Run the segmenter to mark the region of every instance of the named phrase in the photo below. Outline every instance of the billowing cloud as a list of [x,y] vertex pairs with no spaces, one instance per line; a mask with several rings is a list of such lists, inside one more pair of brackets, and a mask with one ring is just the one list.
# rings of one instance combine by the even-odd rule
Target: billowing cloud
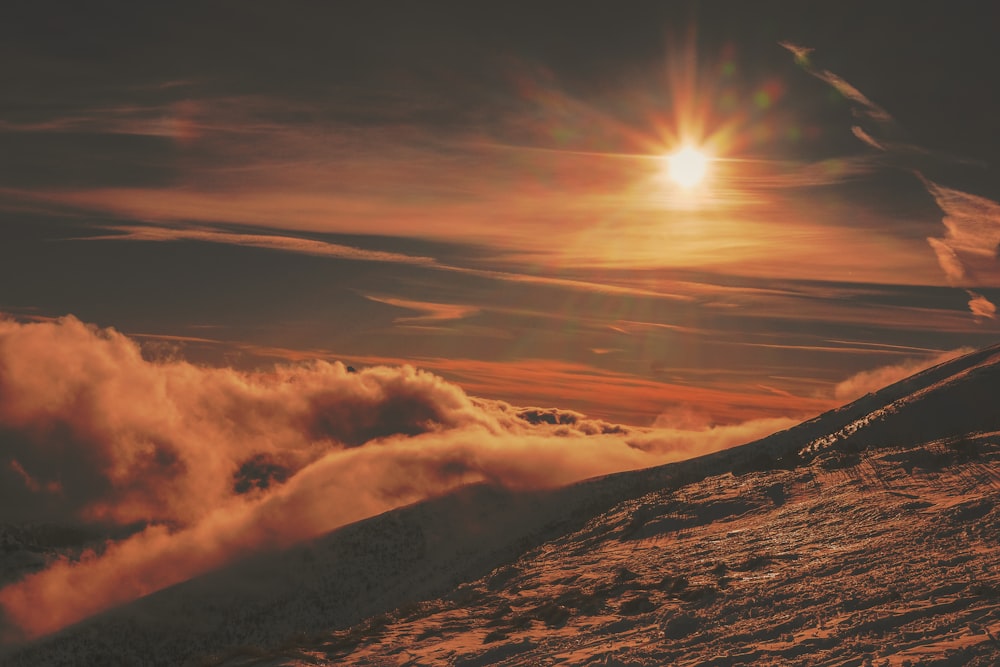
[[76,558],[63,558],[0,590],[4,640],[11,641],[44,634],[115,605],[187,579],[254,550],[307,539],[337,527],[472,482],[487,481],[515,488],[546,488],[601,474],[649,466],[737,444],[794,423],[786,418],[716,428],[688,423],[663,424],[653,429],[625,427],[564,410],[516,407],[500,401],[473,398],[435,375],[409,367],[372,367],[351,373],[343,364],[318,361],[253,372],[198,366],[179,360],[146,361],[135,341],[111,329],[98,329],[69,316],[57,320],[26,323],[0,319],[0,492],[5,520],[47,519],[63,522],[130,526],[138,532]]
[[[4,456],[42,486],[57,485],[60,492],[30,504],[60,514],[68,511],[86,519],[118,522],[149,521],[190,522],[231,493],[235,473],[253,457],[265,456],[293,472],[334,448],[354,447],[377,438],[473,425],[497,432],[502,428],[455,387],[434,376],[408,368],[371,368],[360,374],[349,374],[342,364],[321,362],[276,368],[272,373],[244,374],[223,368],[208,369],[181,362],[151,363],[144,360],[136,343],[112,330],[98,330],[72,318],[23,325],[9,320],[0,322],[0,430]],[[4,496],[18,495],[20,485],[4,479]],[[6,514],[24,505],[6,503]]]
[[846,402],[856,399],[868,393],[874,392],[923,370],[974,351],[970,348],[960,348],[953,350],[945,351],[928,357],[913,359],[901,363],[884,366],[858,373],[837,384],[834,389],[834,395],[839,401]]
[[[721,425],[687,422],[683,426],[671,427],[668,419],[664,417],[658,420],[658,427],[632,437],[632,443],[651,451],[669,452],[678,459],[695,456],[708,452],[722,450],[740,443],[750,442],[796,425],[801,420],[782,417],[752,419],[742,423]],[[687,456],[678,456],[683,451]]]

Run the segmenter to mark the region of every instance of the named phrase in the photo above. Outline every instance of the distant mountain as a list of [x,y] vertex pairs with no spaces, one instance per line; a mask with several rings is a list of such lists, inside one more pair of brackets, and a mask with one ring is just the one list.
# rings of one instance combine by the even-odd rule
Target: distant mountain
[[290,549],[261,554],[102,614],[2,656],[4,665],[161,664],[291,665],[342,664],[482,665],[589,664],[609,665],[858,664],[1000,665],[1000,347],[992,347],[936,366],[824,415],[753,443],[682,462],[594,479],[552,491],[519,493],[481,484],[356,523]]

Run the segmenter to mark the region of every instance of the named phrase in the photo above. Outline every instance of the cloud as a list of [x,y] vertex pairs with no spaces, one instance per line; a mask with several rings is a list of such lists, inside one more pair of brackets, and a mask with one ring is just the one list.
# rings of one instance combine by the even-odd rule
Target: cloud
[[59,560],[44,570],[0,591],[0,603],[8,617],[28,636],[46,633],[104,609],[183,580],[259,548],[271,548],[317,535],[336,527],[476,481],[490,480],[521,488],[552,485],[607,472],[628,469],[665,458],[624,446],[604,451],[605,442],[580,438],[569,440],[546,435],[492,434],[477,429],[396,439],[367,447],[332,452],[300,471],[285,484],[252,499],[233,498],[210,509],[202,519],[176,531],[158,524],[108,547],[101,555],[89,554],[79,561]]
[[171,105],[143,107],[132,105],[94,109],[81,109],[76,115],[51,117],[46,119],[27,122],[11,122],[0,118],[0,133],[67,133],[121,134],[182,139],[188,139],[199,130],[194,120],[199,111],[197,102],[185,101]]
[[934,252],[940,266],[951,284],[957,284],[964,280],[966,276],[965,268],[953,247],[943,240],[935,237],[929,237],[926,239]]
[[778,43],[793,54],[797,63],[813,76],[827,83],[844,96],[856,104],[855,116],[869,118],[883,122],[892,122],[892,117],[881,107],[872,101],[851,84],[831,71],[815,67],[811,61],[811,54],[816,50],[785,41]]
[[859,139],[872,147],[882,151],[887,150],[886,146],[874,138],[860,127],[858,126],[852,126],[852,133]]
[[368,250],[334,243],[292,236],[224,232],[215,229],[153,226],[131,226],[123,225],[110,228],[117,233],[110,235],[89,236],[79,240],[178,241],[188,240],[260,248],[318,256],[360,261],[388,262],[417,265],[432,265],[436,263],[434,258],[383,251]]
[[473,482],[487,481],[515,488],[550,487],[601,474],[649,466],[741,443],[794,422],[785,418],[715,428],[690,422],[649,429],[624,427],[568,410],[514,406],[501,401],[474,398],[437,376],[409,367],[371,367],[351,374],[343,364],[314,361],[254,372],[197,366],[178,359],[147,361],[134,341],[112,329],[100,329],[71,317],[28,323],[0,319],[0,497],[4,521],[43,519],[60,522],[130,526],[139,531],[72,559],[64,557],[0,590],[4,640],[15,641],[45,634],[100,611],[221,566],[252,551],[307,539],[342,525]]
[[946,231],[944,237],[928,239],[950,281],[954,284],[971,277],[969,273],[975,274],[974,264],[985,260],[991,265],[995,263],[1000,237],[1000,204],[992,200],[943,186],[919,174],[917,174],[945,216],[942,221]]
[[[926,238],[949,283],[956,286],[976,281],[980,273],[991,272],[995,279],[997,250],[1000,243],[1000,204],[989,199],[943,186],[925,177],[921,171],[912,169],[944,214],[945,236]],[[883,136],[877,136],[861,126],[852,126],[852,132],[859,140],[882,153],[897,157],[916,155],[967,164],[981,164],[974,160],[934,153],[907,141],[892,141],[892,136],[901,134],[899,126],[890,114],[869,99],[850,83],[828,70],[817,68],[812,64],[810,56],[814,50],[788,42],[779,43],[793,54],[797,63],[811,75],[829,84],[854,104],[852,111],[857,118],[868,120]],[[976,293],[969,303],[970,310],[976,318],[993,318],[996,306],[985,297]]]
[[995,319],[997,308],[993,303],[980,294],[967,289],[970,299],[968,303],[971,312],[978,318]]
[[[998,245],[1000,245],[1000,204],[989,199],[942,186],[918,174],[937,204],[945,214],[942,221],[947,232],[941,238],[931,237],[927,239],[950,283],[955,286],[970,282],[980,283],[986,275],[996,276],[997,266],[996,262]],[[983,295],[967,290],[971,298],[968,303],[970,310],[977,319],[995,319],[996,306]]]
[[[145,225],[117,225],[106,228],[117,233],[65,239],[76,241],[128,241],[151,242],[193,241],[259,248],[348,260],[381,262],[420,266],[440,271],[488,279],[561,288],[594,293],[653,297],[679,301],[693,301],[694,297],[688,294],[630,284],[626,281],[602,282],[512,271],[451,265],[439,262],[436,258],[385,251],[362,249],[357,247],[283,234],[258,234],[229,232],[207,226],[189,227],[156,223]],[[26,202],[38,204],[58,199],[43,195],[18,193]],[[134,192],[122,191],[110,198],[125,201],[134,196]],[[177,217],[200,217],[193,211],[176,211]],[[216,207],[214,203],[201,210],[202,216]],[[150,194],[149,200],[158,198],[162,193]],[[281,219],[280,215],[275,211],[273,220]],[[14,193],[0,189],[0,195]],[[387,303],[382,297],[368,297]],[[268,206],[255,207],[258,211]],[[262,218],[256,224],[265,224]],[[137,212],[137,217],[147,217]]]
[[440,322],[463,319],[479,312],[480,308],[458,304],[448,304],[411,300],[383,296],[363,295],[369,300],[424,314],[397,318],[395,322],[402,324],[414,324],[430,322]]
[[635,445],[654,452],[670,453],[679,460],[753,441],[779,431],[784,430],[798,424],[800,420],[783,417],[752,419],[742,423],[722,425],[700,424],[690,421],[685,422],[682,427],[670,427],[669,417],[660,417],[657,428],[635,436],[632,441]]
[[[57,483],[61,492],[41,505],[57,513],[70,512],[87,519],[127,523],[135,521],[167,521],[184,524],[198,518],[204,508],[229,495],[234,473],[250,458],[265,454],[294,472],[332,448],[355,447],[376,438],[470,425],[496,430],[501,428],[456,387],[432,375],[407,367],[396,369],[377,367],[350,375],[342,364],[318,362],[278,367],[271,373],[243,374],[224,368],[203,368],[179,361],[152,363],[144,360],[136,343],[113,330],[97,330],[71,317],[52,322],[25,324],[0,320],[0,428],[4,455],[40,484]],[[15,493],[16,485],[6,484],[6,494]]]
[[834,397],[842,402],[852,401],[868,393],[872,393],[921,371],[931,367],[972,352],[973,348],[960,348],[953,350],[945,351],[928,357],[913,359],[901,363],[884,366],[858,373],[837,384],[834,388]]

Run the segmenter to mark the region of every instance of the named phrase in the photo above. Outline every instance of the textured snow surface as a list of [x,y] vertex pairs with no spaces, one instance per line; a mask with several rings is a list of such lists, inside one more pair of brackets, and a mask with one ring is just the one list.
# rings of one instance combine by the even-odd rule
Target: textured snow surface
[[499,664],[702,665],[771,664],[779,665],[912,664],[1000,665],[1000,457],[993,436],[965,444],[962,453],[943,443],[862,455],[856,464],[842,467],[827,459],[805,469],[718,476],[674,490],[661,490],[619,505],[570,534],[554,539],[447,597],[402,609],[351,629],[321,637],[261,662],[234,660],[225,664],[323,665],[332,664]]
[[874,664],[1000,665],[1000,371],[997,347],[941,365],[809,422],[754,443],[685,462],[597,479],[549,492],[516,493],[481,485],[354,524],[292,549],[263,554],[100,615],[0,657],[3,665],[396,665],[591,664],[595,665]]

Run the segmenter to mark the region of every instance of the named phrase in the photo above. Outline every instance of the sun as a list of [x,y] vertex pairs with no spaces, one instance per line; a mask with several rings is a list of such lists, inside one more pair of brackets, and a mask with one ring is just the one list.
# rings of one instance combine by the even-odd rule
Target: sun
[[668,178],[684,189],[691,189],[703,182],[708,172],[710,157],[703,151],[691,146],[686,146],[665,157]]

